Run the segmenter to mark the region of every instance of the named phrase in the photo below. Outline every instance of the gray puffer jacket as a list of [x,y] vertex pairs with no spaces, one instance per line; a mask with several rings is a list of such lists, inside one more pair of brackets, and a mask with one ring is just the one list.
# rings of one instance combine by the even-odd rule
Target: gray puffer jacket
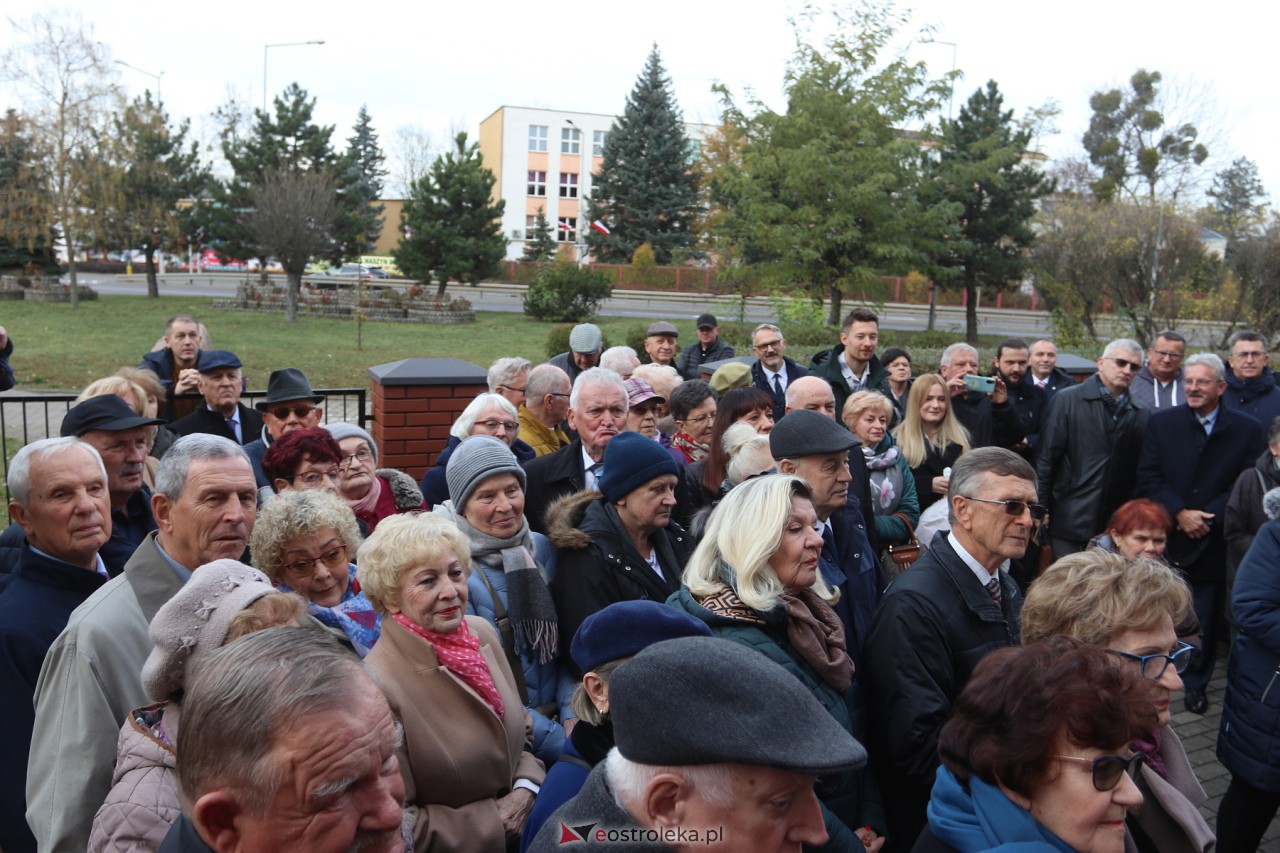
[[[104,853],[108,851],[154,851],[159,847],[172,826],[181,816],[174,743],[177,735],[178,707],[166,702],[133,710],[123,724],[120,734],[112,788],[95,816],[88,846],[88,853]],[[163,731],[165,740],[158,735],[158,726]]]

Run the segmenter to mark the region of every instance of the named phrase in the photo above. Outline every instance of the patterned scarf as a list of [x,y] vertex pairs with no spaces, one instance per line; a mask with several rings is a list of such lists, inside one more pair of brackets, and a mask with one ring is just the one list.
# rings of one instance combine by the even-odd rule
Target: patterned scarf
[[507,583],[505,607],[511,623],[516,652],[523,657],[542,663],[550,662],[558,652],[558,617],[543,573],[534,556],[536,547],[526,518],[522,517],[520,530],[510,538],[498,538],[479,531],[457,512],[451,500],[436,507],[435,513],[450,519],[469,540],[473,560],[492,565],[496,562],[502,569]]
[[480,639],[471,632],[465,618],[461,622],[458,628],[446,635],[426,630],[401,613],[395,613],[392,618],[406,630],[431,644],[440,663],[479,695],[501,719],[504,714],[504,703],[496,687],[487,663],[480,651]]
[[792,644],[829,686],[842,693],[851,685],[854,663],[847,653],[842,625],[836,612],[809,587],[794,591],[786,590],[779,597],[779,602],[784,608],[788,617],[787,634]]
[[902,474],[897,462],[899,455],[898,446],[890,446],[879,454],[864,449],[867,465],[871,473],[870,478],[874,509],[877,514],[885,514],[897,506],[902,489]]
[[671,446],[681,452],[691,463],[702,460],[708,452],[708,446],[697,443],[684,432],[676,432],[671,439]]
[[[350,641],[360,658],[364,658],[376,643],[380,635],[380,617],[365,596],[361,593],[359,584],[356,579],[357,567],[353,563],[349,567],[349,582],[341,602],[333,607],[324,607],[308,600],[308,612],[324,625],[341,631]],[[286,592],[295,592],[287,585],[277,580],[277,587]]]

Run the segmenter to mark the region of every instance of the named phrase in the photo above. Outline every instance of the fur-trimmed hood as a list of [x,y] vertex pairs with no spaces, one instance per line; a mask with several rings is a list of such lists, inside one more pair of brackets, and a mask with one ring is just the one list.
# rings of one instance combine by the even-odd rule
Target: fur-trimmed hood
[[384,468],[378,468],[375,473],[386,481],[390,488],[397,510],[402,512],[407,511],[420,510],[424,502],[422,491],[412,477],[405,473],[396,469]]
[[1276,487],[1266,492],[1263,497],[1263,505],[1264,511],[1270,520],[1280,520],[1280,487]]
[[[589,489],[562,496],[552,503],[546,513],[548,538],[555,547],[578,550],[587,548],[594,538],[582,527],[592,503],[601,500],[600,512],[603,512],[603,496],[599,490]],[[588,525],[589,530],[596,525]]]

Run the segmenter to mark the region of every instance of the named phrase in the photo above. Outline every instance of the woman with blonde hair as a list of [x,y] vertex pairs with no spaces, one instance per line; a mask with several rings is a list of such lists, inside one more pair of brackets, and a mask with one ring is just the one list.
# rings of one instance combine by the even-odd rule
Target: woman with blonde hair
[[1195,648],[1177,639],[1175,626],[1191,608],[1191,591],[1176,570],[1159,561],[1144,557],[1130,559],[1095,547],[1060,559],[1043,572],[1030,586],[1021,613],[1022,641],[1028,645],[1057,636],[1067,636],[1106,650],[1130,666],[1143,678],[1157,714],[1157,728],[1132,741],[1131,748],[1147,758],[1135,780],[1144,798],[1142,808],[1127,817],[1127,834],[1140,850],[1206,852],[1214,846],[1214,834],[1198,811],[1207,798],[1179,739],[1171,727],[1171,692],[1183,689],[1180,674],[1187,666]]
[[902,422],[892,433],[907,465],[912,470],[920,512],[923,511],[946,495],[949,484],[948,471],[962,455],[971,449],[970,436],[954,413],[945,380],[938,374],[928,373],[916,378],[911,385]]
[[[77,405],[91,398],[111,395],[120,397],[141,417],[153,418],[157,417],[155,408],[150,406],[147,390],[142,383],[119,373],[95,380],[86,386],[72,404]],[[143,464],[143,482],[150,489],[154,489],[154,478],[159,459],[156,450],[158,438],[163,434],[160,427],[150,426],[144,428],[150,453]],[[159,449],[160,456],[172,442],[174,438],[170,434]],[[153,377],[149,371],[136,371]]]
[[[832,608],[840,593],[827,585],[818,567],[822,543],[810,488],[797,476],[777,474],[748,480],[729,491],[709,517],[703,539],[686,566],[682,586],[667,603],[705,622],[714,635],[751,647],[791,672],[847,731],[858,737],[853,721],[863,713],[840,618]],[[855,829],[869,850],[878,850],[882,840],[868,826],[883,828],[883,814],[870,804],[879,800],[869,794],[869,777],[865,771],[852,771],[821,780],[817,792],[828,818],[826,824],[834,843]]]
[[862,444],[862,456],[869,471],[870,487],[877,536],[881,545],[903,545],[911,542],[920,511],[913,474],[887,429],[895,413],[892,401],[881,392],[864,390],[849,395],[842,408],[842,421]]

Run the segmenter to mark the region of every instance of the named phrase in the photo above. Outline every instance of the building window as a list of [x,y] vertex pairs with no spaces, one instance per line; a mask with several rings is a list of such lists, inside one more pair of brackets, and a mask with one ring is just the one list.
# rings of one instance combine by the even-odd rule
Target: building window
[[576,155],[580,153],[580,146],[581,132],[576,128],[564,127],[561,131],[561,146],[560,150],[562,154]]
[[536,215],[526,215],[526,234],[531,240],[536,229],[537,223],[537,219]]
[[576,242],[577,219],[573,217],[559,217],[557,224],[557,231],[556,238],[558,242]]
[[578,197],[578,174],[574,173],[560,173],[559,196],[563,198],[573,199]]
[[548,131],[548,126],[529,125],[529,152],[546,152],[548,149],[547,145]]
[[597,130],[593,132],[593,148],[592,152],[593,156],[603,156],[603,149],[608,135],[607,131]]
[[546,196],[546,171],[529,170],[527,174],[527,195],[532,196]]

